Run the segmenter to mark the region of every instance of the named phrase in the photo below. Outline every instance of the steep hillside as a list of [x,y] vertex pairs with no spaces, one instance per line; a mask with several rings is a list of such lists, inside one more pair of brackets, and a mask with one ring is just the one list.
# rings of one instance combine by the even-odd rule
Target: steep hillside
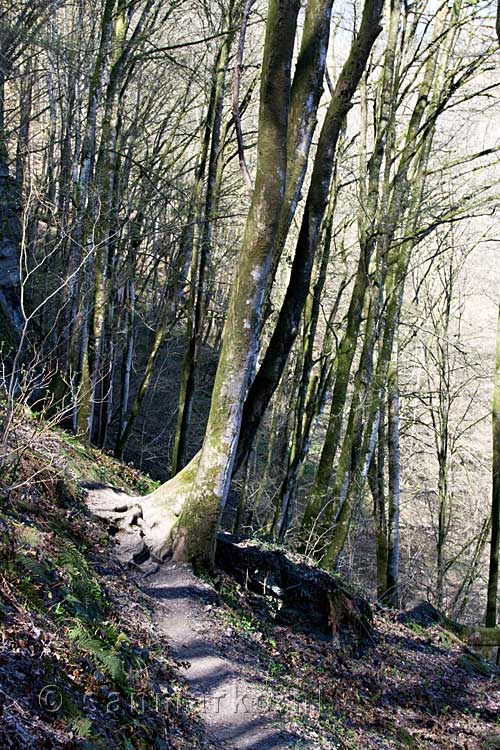
[[[334,639],[319,640],[280,624],[274,600],[254,594],[223,572],[201,582],[188,571],[172,573],[168,566],[145,580],[138,570],[122,568],[113,557],[114,543],[102,521],[89,516],[79,482],[107,482],[132,493],[144,493],[153,487],[149,478],[25,414],[9,435],[10,455],[3,472],[0,515],[0,748],[51,748],[175,750],[217,747],[260,749],[291,747],[330,750],[338,748],[366,749],[489,750],[500,746],[500,681],[495,668],[478,659],[441,626],[404,625],[397,614],[375,609],[375,628],[368,641],[348,649]],[[273,730],[273,742],[230,709],[216,720],[205,711],[199,694],[223,696],[225,684],[241,684],[257,690],[254,709]],[[188,649],[188,639],[196,638],[196,649]],[[215,671],[207,673],[207,659]]]
[[10,459],[1,479],[0,516],[0,747],[36,750],[43,748],[106,748],[176,750],[205,747],[201,726],[191,712],[184,686],[176,678],[168,644],[153,628],[150,603],[110,556],[110,541],[102,523],[89,517],[78,480],[102,481],[105,477],[123,488],[143,492],[152,486],[150,480],[127,467],[42,424],[25,414],[10,435]]

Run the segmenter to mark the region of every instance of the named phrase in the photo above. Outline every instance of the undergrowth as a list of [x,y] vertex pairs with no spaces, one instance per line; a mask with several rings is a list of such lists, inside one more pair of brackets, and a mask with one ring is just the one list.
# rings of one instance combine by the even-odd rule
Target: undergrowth
[[46,434],[34,419],[25,418],[13,434],[10,457],[0,476],[0,745],[1,749],[78,748],[85,750],[146,750],[165,750],[204,747],[201,731],[190,711],[185,689],[175,678],[173,660],[169,657],[168,645],[155,634],[146,602],[118,564],[109,558],[110,539],[103,523],[91,518],[84,504],[80,480],[109,483],[137,494],[153,490],[155,483],[131,467],[119,463],[58,430]]
[[407,750],[411,748],[426,750],[482,750],[500,746],[498,713],[500,682],[496,671],[481,671],[460,642],[437,624],[427,627],[415,625],[409,627],[398,620],[398,613],[375,612],[375,636],[367,649],[357,654],[349,653],[334,643],[320,640],[282,625],[274,617],[274,602],[247,590],[226,574],[219,574],[211,579],[223,603],[214,613],[227,637],[226,651],[233,647],[232,658],[236,661],[245,659],[250,651],[254,668],[276,699],[276,706],[282,715],[284,723],[302,737],[306,746],[321,750],[379,750]]

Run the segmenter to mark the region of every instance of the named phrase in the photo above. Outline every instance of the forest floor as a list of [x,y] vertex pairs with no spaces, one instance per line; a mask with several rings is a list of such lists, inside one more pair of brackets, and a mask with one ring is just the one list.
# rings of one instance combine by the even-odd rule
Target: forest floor
[[83,479],[111,484],[129,493],[145,493],[153,487],[147,477],[53,428],[49,430],[26,414],[11,435],[12,458],[0,479],[0,745],[2,749],[161,750],[231,749],[392,750],[493,750],[500,747],[500,679],[496,670],[475,659],[457,639],[437,625],[426,628],[401,624],[398,614],[376,609],[372,639],[351,652],[276,623],[264,599],[248,592],[227,575],[199,578],[187,566],[167,564],[146,577],[139,569],[125,569],[114,557],[114,545],[102,521],[89,515],[78,482]]

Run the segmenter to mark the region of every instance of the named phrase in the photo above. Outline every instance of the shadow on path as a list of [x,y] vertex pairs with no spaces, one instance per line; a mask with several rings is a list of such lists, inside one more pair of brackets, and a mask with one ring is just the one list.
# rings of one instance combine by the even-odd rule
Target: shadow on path
[[[209,586],[196,578],[189,566],[169,564],[161,567],[155,575],[149,577],[142,590],[155,600],[155,623],[170,642],[173,657],[182,663],[178,669],[187,681],[199,712],[205,721],[210,739],[226,750],[282,750],[299,747],[299,738],[287,730],[285,718],[279,716],[279,696],[273,695],[251,672],[243,661],[236,661],[226,654],[216,632],[218,627],[209,613],[210,605],[218,599]],[[307,748],[302,741],[300,748]]]

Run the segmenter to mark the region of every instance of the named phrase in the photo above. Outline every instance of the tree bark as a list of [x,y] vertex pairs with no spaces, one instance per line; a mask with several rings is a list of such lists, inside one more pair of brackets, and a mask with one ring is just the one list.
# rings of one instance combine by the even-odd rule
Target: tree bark
[[378,601],[383,601],[387,590],[387,577],[388,547],[386,495],[385,481],[386,445],[385,414],[382,408],[377,438],[377,448],[370,465],[368,479],[373,500],[373,512],[375,524],[376,544],[377,592]]
[[[491,534],[489,571],[487,597],[486,618],[485,625],[491,627],[495,627],[497,622],[498,573],[499,565],[500,519],[500,304],[497,328],[496,359],[493,401],[492,422],[493,451],[492,474]],[[500,44],[500,0],[497,2],[496,32]]]
[[[19,341],[24,321],[20,301],[20,265],[21,225],[20,216],[22,205],[21,186],[10,174],[5,128],[5,73],[0,69],[0,319],[2,332],[0,341],[4,342],[10,347],[14,347]],[[5,64],[2,58],[2,66]]]
[[176,558],[188,558],[211,564],[214,555],[216,533],[227,495],[241,421],[242,406],[257,352],[259,323],[270,266],[272,250],[278,228],[285,187],[287,163],[286,147],[292,61],[299,4],[298,0],[271,0],[269,6],[262,68],[257,157],[256,181],[231,294],[205,438],[201,452],[175,477],[140,502],[143,531],[153,554],[162,559],[170,550]]
[[[21,236],[22,232],[20,216],[22,208],[21,190],[19,185],[9,173],[6,150],[2,154],[2,145],[0,141],[0,321],[2,322],[0,340],[6,343],[8,347],[15,347],[20,339],[24,321],[20,300],[21,289],[20,270]],[[0,140],[1,138],[1,121],[0,123]]]
[[320,135],[314,165],[293,261],[290,280],[271,340],[246,399],[243,414],[242,427],[235,464],[235,472],[248,455],[263,415],[277,386],[290,351],[298,333],[300,321],[309,290],[314,259],[322,223],[327,205],[338,139],[346,116],[352,105],[352,99],[365,69],[374,43],[381,30],[380,21],[384,0],[365,0],[362,21],[349,55],[340,75]]
[[[225,89],[226,71],[231,47],[234,37],[233,21],[230,8],[228,22],[229,28],[215,58],[212,79],[210,98],[199,156],[194,191],[194,204],[195,220],[191,264],[189,274],[189,292],[184,356],[178,405],[178,413],[171,467],[171,475],[175,475],[186,463],[187,442],[193,402],[195,381],[195,371],[199,352],[202,321],[205,299],[206,267],[210,253],[211,239],[211,223],[214,219],[217,199],[216,183],[222,118],[222,111]],[[203,187],[207,175],[207,186],[205,198],[203,201]]]
[[362,86],[362,114],[360,158],[360,195],[362,207],[359,217],[360,254],[347,317],[347,324],[338,349],[334,386],[331,399],[329,420],[314,483],[302,522],[303,528],[308,530],[320,511],[326,497],[340,440],[350,377],[361,325],[363,309],[369,286],[369,268],[376,245],[376,234],[374,230],[381,200],[380,177],[393,120],[394,96],[393,85],[400,12],[399,3],[391,0],[387,38],[381,87],[381,101],[376,143],[368,165],[366,163],[366,133],[367,123],[366,100],[366,86]]
[[495,377],[494,384],[492,420],[493,451],[492,472],[492,490],[491,523],[490,557],[487,598],[486,621],[486,626],[495,627],[497,623],[498,570],[499,566],[500,513],[500,305],[497,332]]
[[400,511],[401,477],[399,409],[398,360],[396,352],[393,358],[388,378],[388,487],[388,523],[387,534],[388,538],[387,575],[387,587],[383,600],[393,607],[399,607],[399,569],[400,547]]

